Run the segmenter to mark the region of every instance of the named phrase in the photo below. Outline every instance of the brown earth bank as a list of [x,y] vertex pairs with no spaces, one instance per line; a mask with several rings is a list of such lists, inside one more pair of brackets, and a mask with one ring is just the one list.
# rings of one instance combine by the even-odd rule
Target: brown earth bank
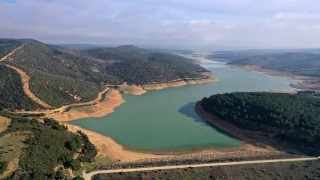
[[150,84],[142,85],[142,88],[146,90],[159,90],[164,89],[170,87],[178,87],[187,85],[198,84],[207,83],[216,82],[220,79],[217,78],[209,77],[207,78],[196,79],[190,80],[185,80],[173,82],[161,83],[154,84]]
[[158,155],[150,153],[141,152],[135,151],[131,151],[126,149],[121,145],[116,142],[111,138],[82,128],[74,125],[66,124],[68,128],[68,130],[75,133],[79,130],[83,132],[88,136],[90,141],[98,148],[98,155],[105,157],[117,162],[130,162],[139,160],[144,159],[153,158],[157,158],[166,157],[166,155]]
[[288,153],[299,154],[304,154],[299,151],[294,149],[290,144],[284,142],[280,142],[271,137],[267,134],[263,132],[252,131],[248,130],[243,130],[226,121],[222,120],[213,114],[207,112],[202,108],[201,101],[198,101],[196,104],[195,109],[198,114],[198,115],[211,124],[221,130],[244,142],[250,146],[255,147],[270,149],[272,149]]
[[231,67],[238,69],[249,71],[256,71],[261,72],[274,76],[287,77],[296,80],[298,80],[298,82],[294,84],[290,84],[291,87],[302,90],[307,90],[320,91],[320,78],[306,76],[294,74],[289,72],[275,70],[263,68],[259,66],[253,65],[243,65],[245,66],[239,65],[228,65]]
[[76,107],[72,107],[70,110],[66,111],[58,112],[54,113],[46,114],[46,117],[55,119],[56,120],[60,122],[69,122],[78,119],[94,117],[102,117],[114,112],[115,108],[126,102],[125,101],[120,92],[116,90],[110,90],[110,91],[104,99],[100,101],[99,100],[95,101],[92,105],[88,105]]
[[6,171],[2,174],[0,175],[0,179],[4,179],[10,176],[13,172],[17,170],[19,166],[19,159],[17,158],[9,162],[8,163],[8,167]]
[[0,116],[0,133],[5,131],[7,128],[11,123],[11,119],[8,118],[3,116]]

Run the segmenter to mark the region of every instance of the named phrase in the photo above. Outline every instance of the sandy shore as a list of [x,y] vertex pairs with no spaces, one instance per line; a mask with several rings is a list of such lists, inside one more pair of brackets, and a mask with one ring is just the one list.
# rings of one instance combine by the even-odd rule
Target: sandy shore
[[103,117],[115,111],[113,110],[122,104],[126,102],[125,101],[122,96],[120,92],[116,90],[110,90],[110,91],[104,100],[100,102],[98,102],[93,105],[86,106],[82,107],[78,107],[72,108],[68,111],[60,113],[59,112],[50,114],[47,114],[46,117],[55,119],[60,122],[67,122],[72,121],[78,119],[94,117]]
[[302,90],[312,90],[319,91],[320,89],[319,81],[320,81],[318,78],[305,76],[295,74],[287,72],[274,70],[270,69],[266,69],[255,65],[247,65],[243,66],[239,65],[228,65],[231,67],[238,69],[249,71],[256,71],[261,72],[274,76],[287,77],[298,81],[298,82],[294,84],[290,84],[291,87]]
[[223,131],[227,133],[240,140],[245,142],[249,140],[249,139],[243,132],[243,131],[229,123],[221,120],[212,114],[206,112],[201,106],[201,101],[199,101],[196,103],[195,110],[199,116],[214,126]]
[[125,162],[131,162],[144,159],[156,158],[160,158],[169,157],[166,155],[158,155],[150,153],[140,152],[127,150],[121,145],[117,143],[112,139],[109,137],[87,130],[80,127],[68,124],[67,124],[69,131],[74,132],[78,132],[76,131],[80,130],[86,134],[89,138],[92,143],[97,147],[99,151],[99,155],[101,155],[110,159],[114,161]]
[[163,158],[171,155],[160,155],[149,153],[129,150],[119,144],[110,137],[104,136],[98,133],[87,130],[80,127],[69,124],[69,122],[77,119],[95,117],[102,117],[114,112],[115,108],[119,107],[121,104],[125,103],[121,93],[125,93],[135,95],[141,95],[147,92],[147,90],[155,90],[167,88],[172,87],[178,87],[191,84],[196,84],[214,82],[218,80],[215,78],[209,78],[207,79],[196,80],[188,81],[181,81],[169,83],[154,84],[151,86],[121,85],[116,88],[111,90],[103,101],[96,102],[94,105],[90,105],[81,107],[72,107],[69,111],[63,112],[59,111],[55,111],[55,113],[46,113],[43,111],[46,115],[45,117],[51,118],[55,119],[64,124],[68,126],[70,131],[75,132],[78,130],[80,130],[87,134],[90,140],[99,149],[99,154],[108,158],[115,161],[126,162],[130,162],[139,160],[148,159]]
[[132,85],[122,85],[118,87],[117,90],[121,92],[126,94],[137,95],[141,95],[146,93],[147,91],[145,89],[144,90],[142,86]]
[[179,87],[187,85],[199,84],[206,83],[216,82],[220,79],[216,78],[204,78],[206,79],[190,80],[183,81],[171,82],[166,83],[152,84],[144,85],[141,87],[145,90],[159,90],[164,89],[170,87]]

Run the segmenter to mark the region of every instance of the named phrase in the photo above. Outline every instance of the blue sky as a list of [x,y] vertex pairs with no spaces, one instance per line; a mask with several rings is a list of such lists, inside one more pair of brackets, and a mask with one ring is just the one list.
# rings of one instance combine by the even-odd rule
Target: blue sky
[[199,49],[203,48],[210,49],[280,48],[320,48],[320,0],[314,0],[113,0],[5,0],[0,0],[0,37],[31,38],[50,43],[80,43],[103,44],[132,44],[157,47],[167,47]]

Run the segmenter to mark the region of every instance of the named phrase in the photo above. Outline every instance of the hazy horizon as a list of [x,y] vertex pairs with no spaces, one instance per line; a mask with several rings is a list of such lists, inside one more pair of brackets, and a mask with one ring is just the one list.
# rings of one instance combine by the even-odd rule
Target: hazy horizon
[[244,0],[223,1],[219,0],[139,0],[135,1],[123,0],[114,1],[56,0],[52,1],[46,0],[37,1],[33,0],[0,0],[0,38],[30,38],[52,44],[70,44],[119,45],[131,44],[144,47],[175,49],[218,50],[247,49],[281,49],[320,48],[320,1],[312,0],[299,1],[295,0],[272,0],[268,1]]

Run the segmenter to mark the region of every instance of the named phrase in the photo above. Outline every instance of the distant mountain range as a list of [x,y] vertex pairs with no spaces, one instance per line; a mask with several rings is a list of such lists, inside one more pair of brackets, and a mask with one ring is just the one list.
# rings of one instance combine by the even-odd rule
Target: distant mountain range
[[294,50],[258,50],[236,51],[223,51],[215,52],[210,55],[210,58],[218,59],[226,61],[230,64],[243,66],[248,65],[255,65],[263,68],[275,70],[283,71],[295,74],[316,77],[320,77],[320,49],[298,49]]

